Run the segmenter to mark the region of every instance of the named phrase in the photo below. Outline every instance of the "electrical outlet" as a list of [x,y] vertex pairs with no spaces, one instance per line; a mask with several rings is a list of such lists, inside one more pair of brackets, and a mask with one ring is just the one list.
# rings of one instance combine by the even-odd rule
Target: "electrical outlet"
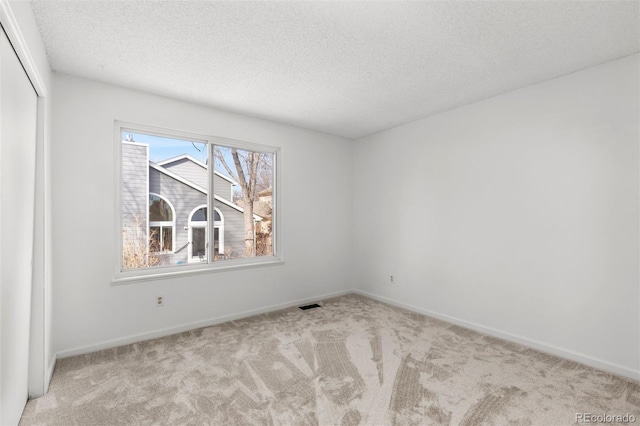
[[389,282],[391,284],[395,284],[395,279],[393,275],[390,275]]
[[160,295],[158,296],[156,296],[156,307],[163,307],[164,305],[164,296]]

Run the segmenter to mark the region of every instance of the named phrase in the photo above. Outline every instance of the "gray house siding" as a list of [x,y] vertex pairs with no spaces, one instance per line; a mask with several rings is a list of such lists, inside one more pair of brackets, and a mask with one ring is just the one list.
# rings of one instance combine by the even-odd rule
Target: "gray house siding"
[[[146,240],[148,195],[148,145],[142,144],[123,142],[122,147],[122,174],[123,178],[122,187],[122,205],[123,223],[125,235],[133,237],[135,235]],[[134,229],[137,224],[138,230]]]
[[222,178],[216,174],[214,174],[214,194],[215,194],[230,201],[234,200],[233,199],[232,188],[232,184],[226,180]]
[[244,256],[244,228],[243,213],[218,201],[214,201],[214,207],[220,210],[224,218],[224,240],[225,254],[226,254],[232,257]]
[[208,177],[207,170],[201,166],[186,158],[183,158],[172,162],[161,165],[166,169],[181,176],[199,186],[206,188],[208,187]]
[[[162,167],[204,188],[208,188],[208,180],[207,169],[187,158],[182,158],[171,162],[163,164]],[[214,194],[215,194],[230,201],[232,200],[232,184],[227,180],[215,174],[214,177]]]
[[[189,215],[196,207],[207,204],[207,195],[155,169],[149,168],[149,192],[158,194],[167,200],[174,207],[175,223],[175,240],[174,253],[169,263],[176,264],[180,260],[183,264],[188,262],[188,228]],[[224,239],[225,253],[234,257],[242,254],[244,249],[243,224],[243,213],[221,202],[216,202],[214,207],[219,209],[224,219]]]
[[189,215],[194,208],[207,203],[207,195],[188,186],[150,167],[149,172],[149,192],[157,194],[164,198],[173,206],[174,212],[174,224],[175,222],[174,235],[175,241],[173,258],[171,260],[171,264],[175,264],[179,261],[186,264],[188,260],[188,231],[184,229],[188,226],[188,221]]

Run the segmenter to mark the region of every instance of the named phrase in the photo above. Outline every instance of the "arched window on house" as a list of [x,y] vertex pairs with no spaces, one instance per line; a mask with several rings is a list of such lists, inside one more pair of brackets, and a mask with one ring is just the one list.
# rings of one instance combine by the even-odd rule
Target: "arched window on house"
[[150,193],[149,198],[149,248],[150,252],[173,252],[175,241],[175,217],[174,208],[168,200],[158,194]]
[[[188,224],[189,233],[188,237],[190,242],[188,250],[188,258],[190,262],[202,262],[207,261],[208,257],[207,251],[209,238],[208,234],[207,217],[207,205],[202,205],[197,207],[190,213]],[[222,214],[219,209],[214,208],[214,255],[224,254],[224,219]]]

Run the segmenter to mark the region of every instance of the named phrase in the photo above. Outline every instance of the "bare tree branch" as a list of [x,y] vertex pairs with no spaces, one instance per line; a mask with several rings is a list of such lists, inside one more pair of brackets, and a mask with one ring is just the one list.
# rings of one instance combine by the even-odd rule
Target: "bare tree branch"
[[235,180],[236,182],[240,183],[240,179],[238,177],[231,169],[227,163],[222,153],[219,148],[216,146],[214,148],[214,154],[215,158],[219,160],[222,164],[231,178]]
[[232,157],[239,177],[238,182],[241,186],[243,190],[243,195],[246,197],[250,188],[248,183],[247,183],[242,165],[240,161],[239,155],[236,149],[232,147],[231,151]]
[[251,152],[249,155],[251,161],[250,178],[251,187],[249,189],[249,197],[253,200],[255,199],[256,185],[257,173],[258,169],[258,165],[260,161],[261,154],[257,152]]
[[[254,215],[254,205],[257,201],[257,193],[261,190],[271,186],[272,174],[272,159],[267,159],[268,155],[260,152],[247,151],[229,147],[221,149],[216,146],[214,149],[215,158],[220,161],[229,175],[233,177],[241,188],[244,226],[245,256],[250,257],[256,256],[258,244],[256,240],[257,239]],[[228,148],[236,170],[231,170],[230,164],[226,160],[223,153],[224,149],[228,159]],[[263,254],[269,252],[266,240],[262,242],[263,247],[259,251]]]

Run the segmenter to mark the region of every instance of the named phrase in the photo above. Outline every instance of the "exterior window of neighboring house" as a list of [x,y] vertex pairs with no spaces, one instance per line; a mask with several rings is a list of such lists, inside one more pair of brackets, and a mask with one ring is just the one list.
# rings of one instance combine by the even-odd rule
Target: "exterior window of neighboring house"
[[[203,262],[207,260],[208,242],[208,228],[207,205],[199,206],[190,214],[189,221],[189,240],[191,243],[189,246],[188,258],[190,262]],[[223,217],[220,211],[216,208],[214,211],[214,258],[219,259],[224,253],[224,224]]]
[[170,203],[159,195],[155,194],[149,194],[149,248],[150,252],[173,252],[174,210]]
[[116,123],[119,177],[118,203],[120,211],[118,216],[121,232],[118,243],[121,248],[118,261],[115,281],[124,281],[177,272],[240,267],[281,261],[278,219],[278,148],[201,135],[186,134],[143,126]]

